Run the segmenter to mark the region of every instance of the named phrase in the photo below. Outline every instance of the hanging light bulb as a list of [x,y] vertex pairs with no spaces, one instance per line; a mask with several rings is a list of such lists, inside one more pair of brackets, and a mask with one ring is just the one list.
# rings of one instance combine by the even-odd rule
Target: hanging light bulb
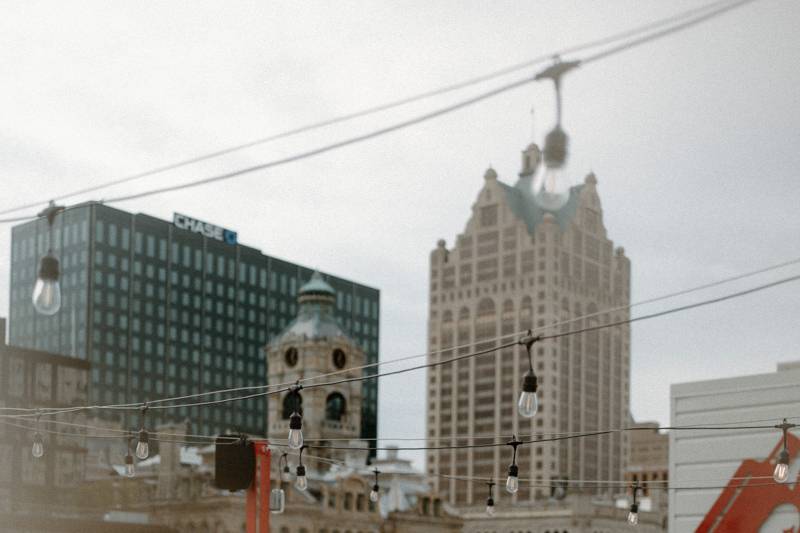
[[296,467],[296,481],[295,485],[297,489],[301,491],[305,491],[308,485],[307,483],[306,470],[304,465],[301,464]]
[[270,495],[270,512],[274,514],[280,514],[284,512],[285,508],[285,491],[281,488],[276,489],[272,489]]
[[289,393],[294,395],[295,403],[294,411],[291,415],[289,421],[289,425],[288,446],[293,449],[299,449],[303,446],[302,423],[302,417],[298,412],[300,400],[299,390],[301,386],[297,385]]
[[305,467],[302,463],[302,453],[304,449],[304,446],[300,446],[299,463],[296,469],[296,480],[295,487],[300,491],[305,491],[308,486],[306,475],[306,471]]
[[149,455],[149,436],[147,431],[143,427],[138,434],[138,440],[136,448],[136,457],[142,460],[147,459]]
[[373,503],[377,503],[379,499],[379,490],[378,477],[380,473],[378,469],[373,470],[375,477],[375,482],[370,493],[369,498]]
[[537,379],[533,370],[531,349],[533,344],[540,339],[540,336],[532,337],[529,330],[528,337],[523,341],[526,347],[529,364],[529,369],[523,378],[522,389],[518,403],[518,411],[521,416],[527,418],[533,417],[538,412],[539,404],[537,393]]
[[149,435],[145,428],[145,418],[147,410],[147,405],[145,404],[141,409],[141,427],[138,434],[138,440],[135,452],[138,459],[143,460],[148,458],[149,454]]
[[40,261],[40,265],[38,277],[34,286],[32,297],[33,304],[37,312],[44,315],[54,315],[60,309],[61,303],[61,294],[59,278],[59,261],[50,250],[47,255],[43,256]]
[[44,454],[43,438],[39,431],[35,432],[33,437],[32,452],[32,456],[36,458],[41,458]]
[[537,182],[538,188],[535,194],[536,203],[545,210],[556,211],[562,208],[569,199],[571,185],[567,168],[568,136],[558,124],[546,137],[543,153],[544,159],[544,168],[542,178]]
[[519,480],[518,476],[519,470],[516,461],[516,457],[517,447],[523,443],[517,441],[515,436],[512,436],[512,440],[507,443],[509,445],[513,448],[512,462],[509,466],[508,471],[508,475],[506,483],[506,489],[509,493],[514,494],[519,490]]
[[288,453],[282,453],[279,463],[280,465],[281,461],[284,465],[281,472],[281,482],[289,482],[291,479],[291,475],[290,468],[288,462]]
[[775,427],[783,431],[783,446],[778,456],[773,474],[774,482],[781,483],[786,483],[789,479],[789,463],[788,440],[788,430],[797,426],[794,424],[789,424],[785,418],[782,423]]
[[579,65],[579,61],[562,62],[557,57],[554,63],[536,76],[536,80],[549,79],[553,80],[556,96],[556,126],[546,135],[543,152],[544,170],[535,187],[535,199],[538,205],[547,211],[558,211],[569,201],[570,189],[569,175],[566,166],[568,155],[568,137],[561,126],[562,109],[561,88],[561,78],[565,73]]
[[637,482],[632,486],[633,494],[633,500],[629,512],[627,516],[627,520],[628,524],[632,525],[636,525],[639,523],[638,508],[637,498],[637,494],[640,489]]
[[134,459],[130,452],[125,456],[125,466],[124,468],[125,476],[131,478],[135,476],[135,470]]
[[53,315],[59,311],[61,304],[61,297],[59,263],[53,251],[53,225],[56,215],[63,210],[63,206],[57,206],[51,201],[48,207],[39,213],[39,217],[47,217],[49,237],[49,249],[47,254],[41,258],[38,275],[32,294],[33,305],[37,312],[44,315]]
[[493,486],[496,484],[493,482],[487,482],[489,490],[489,495],[486,502],[486,512],[487,516],[492,517],[495,515],[495,507],[493,497]]
[[639,523],[638,508],[638,503],[634,503],[630,506],[630,510],[627,516],[627,522],[632,525],[636,525]]

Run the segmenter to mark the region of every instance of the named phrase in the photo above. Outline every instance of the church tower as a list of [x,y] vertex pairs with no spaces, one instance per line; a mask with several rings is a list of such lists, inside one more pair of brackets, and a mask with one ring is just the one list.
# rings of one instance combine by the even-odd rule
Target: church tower
[[[362,377],[361,367],[367,362],[364,353],[346,333],[334,318],[335,291],[316,271],[307,283],[300,288],[298,295],[299,310],[296,318],[266,346],[268,385],[283,388],[299,381],[300,385]],[[296,408],[303,418],[303,434],[306,445],[325,445],[329,439],[359,439],[361,426],[362,382],[355,381],[331,386],[303,389],[297,395],[289,393],[268,396],[268,438],[277,443],[285,442],[289,429],[289,417]],[[344,460],[344,453],[323,449],[317,449],[306,453],[318,456]],[[305,464],[315,464],[310,460]]]

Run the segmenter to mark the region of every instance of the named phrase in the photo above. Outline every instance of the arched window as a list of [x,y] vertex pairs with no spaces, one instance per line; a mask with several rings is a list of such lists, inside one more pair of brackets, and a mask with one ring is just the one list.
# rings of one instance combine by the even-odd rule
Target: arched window
[[302,395],[298,392],[289,392],[284,397],[282,405],[282,419],[287,420],[295,410],[302,416]]
[[341,421],[346,413],[346,402],[344,396],[337,392],[329,394],[326,400],[326,407],[325,416],[326,420],[337,421]]

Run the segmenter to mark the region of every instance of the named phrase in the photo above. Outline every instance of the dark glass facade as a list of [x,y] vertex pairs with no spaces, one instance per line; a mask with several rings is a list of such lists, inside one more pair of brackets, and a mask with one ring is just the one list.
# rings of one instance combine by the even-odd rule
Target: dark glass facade
[[[258,250],[239,244],[231,244],[177,227],[169,222],[142,214],[133,214],[92,202],[69,209],[57,217],[53,230],[54,250],[61,261],[62,309],[52,318],[35,313],[30,296],[37,272],[39,257],[48,250],[48,233],[45,221],[33,221],[12,228],[9,344],[60,353],[91,362],[90,402],[104,404],[127,403],[265,383],[267,373],[263,346],[296,315],[296,291],[313,273],[309,268],[265,255]],[[266,399],[256,398],[212,406],[149,411],[148,425],[190,419],[193,433],[214,434],[230,429],[264,435],[266,428]],[[378,361],[380,291],[338,277],[324,276],[337,292],[335,315],[353,339],[360,343],[369,363]],[[362,438],[377,436],[377,379],[365,382]],[[137,413],[123,413],[121,422],[127,426],[137,425]]]

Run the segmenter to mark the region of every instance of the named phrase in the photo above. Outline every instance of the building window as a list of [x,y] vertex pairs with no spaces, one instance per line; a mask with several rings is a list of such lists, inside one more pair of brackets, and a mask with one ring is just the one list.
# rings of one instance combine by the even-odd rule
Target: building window
[[346,402],[344,396],[337,392],[329,394],[326,400],[326,420],[335,421],[340,422],[346,413]]

